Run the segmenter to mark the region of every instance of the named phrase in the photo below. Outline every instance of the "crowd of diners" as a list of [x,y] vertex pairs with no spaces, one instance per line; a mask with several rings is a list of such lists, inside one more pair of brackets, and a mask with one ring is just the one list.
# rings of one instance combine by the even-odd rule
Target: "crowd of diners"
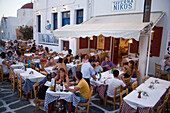
[[[107,95],[108,95],[112,97],[114,95],[114,91],[115,87],[117,87],[121,85],[124,87],[126,86],[124,79],[124,78],[128,78],[132,76],[131,82],[132,82],[136,81],[137,75],[137,70],[136,63],[132,60],[127,63],[129,64],[122,67],[123,73],[120,75],[116,65],[111,61],[110,61],[108,56],[106,56],[104,61],[100,62],[99,57],[98,55],[94,56],[92,56],[89,54],[84,55],[81,53],[79,53],[75,56],[73,56],[72,51],[70,48],[68,51],[66,47],[64,47],[62,52],[61,53],[51,52],[50,51],[48,47],[43,48],[43,45],[36,45],[35,40],[34,42],[33,40],[31,44],[25,44],[16,40],[14,41],[9,41],[5,46],[5,50],[0,55],[0,63],[3,67],[3,73],[8,74],[10,73],[10,66],[13,64],[20,62],[25,63],[29,63],[33,59],[39,59],[43,62],[46,62],[44,67],[47,67],[52,66],[55,70],[58,66],[58,73],[54,75],[54,80],[55,78],[56,83],[60,84],[62,81],[66,83],[65,88],[80,97],[80,103],[82,103],[87,102],[90,95],[90,79],[93,78],[94,80],[98,80],[97,79],[95,75],[98,73],[104,72],[112,69],[115,68],[113,72],[113,78],[108,78],[103,82],[108,84]],[[76,81],[75,83],[71,83],[69,82],[71,77],[70,76],[68,72],[67,74],[66,64],[73,62],[72,58],[74,57],[74,59],[78,59],[79,61],[84,62],[81,67],[81,71],[77,71],[74,78]],[[169,61],[168,63],[169,57],[170,56],[165,56],[165,58],[162,63],[162,67],[166,65],[170,66]],[[62,112],[65,108],[65,102],[66,101],[62,100],[60,102],[59,111]],[[25,53],[35,53],[30,58],[26,59],[24,56]],[[65,59],[61,58],[56,62],[53,58],[57,56],[61,56],[66,57]],[[70,89],[69,86],[72,85],[76,85],[77,83],[77,85],[74,89]],[[170,72],[170,69],[167,70]],[[42,54],[38,53],[42,52]],[[79,91],[79,93],[75,92]]]

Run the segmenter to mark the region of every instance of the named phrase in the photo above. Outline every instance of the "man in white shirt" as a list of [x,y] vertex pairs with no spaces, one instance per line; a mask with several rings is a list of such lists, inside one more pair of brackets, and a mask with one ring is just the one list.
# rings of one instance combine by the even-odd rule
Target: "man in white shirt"
[[118,79],[119,73],[119,71],[118,70],[114,70],[113,73],[114,78],[109,78],[104,81],[104,83],[108,84],[107,95],[111,97],[114,97],[114,94],[115,88],[120,86],[125,87],[126,85],[124,81],[124,78],[119,77]]
[[62,54],[67,55],[68,53],[68,51],[66,47],[64,47],[62,53]]
[[81,68],[81,70],[83,77],[89,85],[90,87],[90,80],[92,76],[96,81],[97,77],[96,79],[94,68],[92,66],[94,63],[94,59],[92,58],[90,58],[87,63],[84,63]]

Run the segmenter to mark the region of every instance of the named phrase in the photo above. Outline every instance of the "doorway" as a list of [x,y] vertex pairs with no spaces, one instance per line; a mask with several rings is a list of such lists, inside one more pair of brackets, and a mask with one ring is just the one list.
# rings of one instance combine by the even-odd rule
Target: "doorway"
[[68,51],[69,47],[69,41],[63,41],[63,48],[66,47]]

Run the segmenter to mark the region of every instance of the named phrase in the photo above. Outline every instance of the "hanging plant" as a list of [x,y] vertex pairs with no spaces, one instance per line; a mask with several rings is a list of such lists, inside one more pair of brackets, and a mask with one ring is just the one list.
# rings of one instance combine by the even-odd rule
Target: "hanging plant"
[[31,26],[28,27],[27,25],[25,26],[20,26],[19,28],[19,32],[21,32],[23,36],[23,39],[26,40],[33,39],[33,27]]

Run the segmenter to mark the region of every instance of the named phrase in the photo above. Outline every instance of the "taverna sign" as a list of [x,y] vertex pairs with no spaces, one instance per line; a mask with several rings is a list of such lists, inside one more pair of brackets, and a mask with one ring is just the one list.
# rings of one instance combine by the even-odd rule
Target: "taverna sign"
[[113,0],[112,3],[112,11],[122,11],[135,10],[135,5],[136,5],[135,1],[137,0]]

